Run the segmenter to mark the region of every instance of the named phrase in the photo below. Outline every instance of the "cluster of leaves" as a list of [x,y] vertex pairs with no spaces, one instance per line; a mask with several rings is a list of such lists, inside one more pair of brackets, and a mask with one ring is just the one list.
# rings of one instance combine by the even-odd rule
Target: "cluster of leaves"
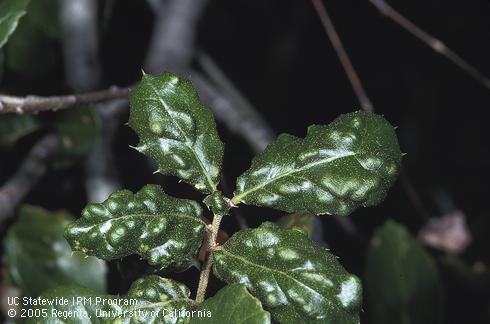
[[[343,115],[327,126],[312,125],[304,139],[283,134],[252,162],[251,168],[238,178],[233,198],[227,198],[218,190],[224,146],[218,135],[211,111],[201,103],[191,83],[169,73],[158,76],[146,75],[132,94],[129,126],[138,134],[140,141],[136,149],[155,160],[160,173],[177,177],[207,195],[202,201],[215,215],[227,216],[230,208],[242,203],[273,208],[292,213],[280,219],[276,224],[267,222],[255,229],[238,231],[225,244],[207,252],[213,255],[213,275],[228,284],[214,296],[197,305],[191,298],[191,291],[183,284],[154,274],[136,280],[124,297],[106,294],[105,261],[137,254],[164,272],[185,270],[192,266],[200,266],[196,257],[208,230],[202,217],[205,212],[198,202],[168,196],[158,185],[147,185],[135,194],[127,190],[114,193],[104,203],[87,205],[77,222],[66,212],[51,213],[38,207],[24,206],[5,239],[5,263],[12,282],[25,296],[60,297],[90,297],[102,300],[137,301],[131,305],[124,304],[70,303],[62,306],[50,305],[46,316],[30,319],[34,322],[69,321],[75,318],[53,318],[52,314],[82,314],[76,321],[181,323],[198,322],[290,323],[358,323],[362,299],[361,281],[341,266],[334,255],[310,240],[315,215],[331,214],[348,215],[360,206],[372,206],[381,202],[396,177],[401,157],[393,127],[380,116],[359,112]],[[430,257],[401,225],[389,222],[375,233],[368,252],[365,287],[373,321],[377,323],[436,323],[441,321],[441,291],[438,274]],[[0,3],[0,38],[3,44],[12,36],[4,52],[8,68],[21,74],[24,68],[32,73],[30,56],[48,51],[50,46],[37,46],[59,38],[59,26],[45,23],[57,10],[44,10],[54,3],[48,0],[35,2],[6,0]],[[0,145],[9,146],[25,135],[47,128],[58,130],[61,138],[60,157],[80,157],[90,151],[98,131],[92,110],[84,108],[57,113],[54,119],[27,115],[4,115],[0,120]],[[12,33],[28,6],[30,13],[16,33]]]
[[[168,73],[161,76],[146,76],[132,95],[130,125],[141,139],[136,149],[158,162],[160,173],[177,177],[207,195],[202,202],[217,216],[226,216],[231,208],[243,203],[273,208],[292,213],[273,223],[266,222],[257,228],[240,231],[222,245],[207,251],[213,258],[213,275],[228,284],[214,296],[199,304],[191,299],[191,291],[182,283],[155,275],[138,278],[123,297],[107,294],[106,261],[136,254],[163,272],[184,271],[192,266],[200,267],[195,255],[205,245],[207,227],[202,217],[205,211],[198,202],[170,197],[157,185],[147,185],[136,193],[125,190],[114,193],[104,203],[87,205],[78,221],[66,212],[50,212],[34,206],[23,206],[4,240],[4,263],[12,284],[19,288],[23,296],[42,296],[48,299],[81,297],[120,301],[113,304],[76,303],[38,308],[50,316],[32,317],[31,322],[152,322],[159,323],[220,322],[268,323],[274,321],[285,323],[358,323],[361,304],[361,281],[343,268],[331,253],[310,240],[315,217],[326,214],[347,215],[360,206],[372,206],[381,202],[396,177],[401,157],[393,128],[380,116],[358,112],[341,116],[328,126],[311,126],[305,139],[283,134],[252,162],[250,169],[237,179],[234,197],[227,198],[218,190],[224,147],[217,133],[211,111],[201,104],[191,84]],[[372,323],[442,323],[442,291],[438,271],[432,258],[402,225],[389,221],[375,232],[368,248],[364,287]],[[2,68],[26,78],[42,78],[53,71],[58,60],[60,29],[57,23],[57,0],[0,0],[0,59]],[[57,157],[82,157],[92,150],[98,127],[92,109],[84,107],[45,116],[21,115],[1,115],[0,120],[0,146],[11,146],[26,135],[48,129],[60,133],[61,144]],[[468,284],[478,289],[483,280],[488,287],[488,275],[479,277],[457,258],[444,257],[443,264],[461,275]],[[83,316],[60,317],[65,312]],[[130,300],[137,301],[130,306],[123,303]]]
[[[368,206],[380,203],[396,177],[401,157],[393,127],[380,116],[359,112],[343,115],[327,126],[311,126],[305,139],[283,134],[252,162],[251,168],[238,178],[234,198],[225,198],[217,188],[224,150],[210,110],[201,104],[191,83],[169,73],[158,76],[145,75],[137,88],[132,92],[129,125],[138,134],[140,141],[136,149],[154,159],[162,174],[176,176],[208,195],[202,200],[217,217],[226,216],[231,207],[243,203],[274,208],[290,212],[303,210],[316,214],[348,214],[360,206]],[[362,297],[361,282],[356,276],[348,273],[328,250],[316,245],[300,227],[284,228],[267,221],[258,228],[238,231],[223,245],[209,251],[214,257],[213,272],[216,277],[229,284],[214,297],[197,306],[189,299],[190,291],[182,284],[154,276],[137,279],[126,296],[139,300],[135,308],[212,311],[212,323],[218,318],[231,320],[245,312],[251,323],[270,322],[271,318],[279,322],[358,323]],[[207,228],[201,219],[203,211],[197,202],[167,196],[157,185],[147,185],[135,194],[125,190],[114,193],[104,202],[87,206],[78,220],[67,226],[65,235],[73,250],[109,260],[136,254],[165,271],[183,271],[193,264]],[[79,294],[93,296],[94,292],[67,287],[45,292],[44,296]],[[124,314],[132,314],[131,321],[141,322],[149,319],[135,318],[131,311],[115,310],[113,319],[119,317],[124,321],[130,321]],[[184,322],[192,320],[186,317],[168,318],[160,317],[151,320],[162,322]],[[235,311],[237,298],[241,305],[239,312]],[[192,321],[205,321],[204,317],[194,317]],[[309,214],[304,214],[303,219],[307,223]],[[283,224],[291,224],[291,220],[283,220]],[[96,311],[86,308],[87,314]]]

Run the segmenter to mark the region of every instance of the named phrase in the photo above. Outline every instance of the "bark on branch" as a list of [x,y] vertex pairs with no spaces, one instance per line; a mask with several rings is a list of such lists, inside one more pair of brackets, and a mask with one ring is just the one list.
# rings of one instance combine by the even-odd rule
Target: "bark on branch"
[[93,104],[127,97],[131,88],[130,87],[120,88],[114,86],[106,90],[78,94],[74,94],[55,96],[48,96],[46,97],[31,95],[23,97],[7,95],[0,95],[0,113],[16,113],[20,114],[25,113],[36,113],[46,111],[55,111],[70,108],[77,105]]

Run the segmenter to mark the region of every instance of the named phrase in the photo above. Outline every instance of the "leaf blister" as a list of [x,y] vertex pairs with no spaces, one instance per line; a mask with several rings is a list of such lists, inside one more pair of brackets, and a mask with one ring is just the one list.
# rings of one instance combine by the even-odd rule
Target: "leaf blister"
[[395,180],[401,160],[401,154],[393,127],[381,116],[360,112],[355,112],[340,116],[328,126],[313,125],[308,128],[307,136],[303,139],[285,134],[280,135],[276,141],[267,147],[265,151],[253,160],[250,169],[238,178],[235,196],[232,200],[235,204],[240,202],[279,209],[289,212],[304,210],[317,214],[330,214],[347,215],[360,206],[374,205],[383,200],[388,189]]
[[158,265],[166,269],[183,270],[189,267],[198,250],[203,236],[205,225],[200,218],[202,211],[201,207],[194,201],[174,198],[167,195],[157,185],[147,185],[135,194],[127,190],[123,190],[112,194],[107,200],[99,204],[90,204],[83,210],[81,218],[67,227],[65,234],[73,249],[108,260],[119,258],[137,253],[146,258],[151,265]]

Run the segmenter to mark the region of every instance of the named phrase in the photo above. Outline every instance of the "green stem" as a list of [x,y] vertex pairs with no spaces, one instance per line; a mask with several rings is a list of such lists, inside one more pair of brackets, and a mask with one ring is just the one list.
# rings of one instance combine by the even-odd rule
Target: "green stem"
[[212,251],[216,246],[216,241],[220,225],[223,215],[214,215],[214,217],[211,226],[211,232],[206,242],[207,251],[207,255],[203,266],[200,273],[200,278],[197,291],[196,298],[196,303],[198,304],[204,301],[210,273],[213,260],[213,255]]

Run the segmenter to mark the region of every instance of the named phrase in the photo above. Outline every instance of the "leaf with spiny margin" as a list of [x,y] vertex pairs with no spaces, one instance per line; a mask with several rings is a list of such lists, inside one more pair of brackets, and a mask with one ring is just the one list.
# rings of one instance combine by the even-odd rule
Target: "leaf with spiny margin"
[[442,286],[435,262],[419,243],[413,238],[403,226],[393,221],[389,221],[377,229],[371,240],[367,256],[365,285],[372,322],[381,324],[401,323],[434,324],[442,322]]
[[277,225],[284,229],[290,229],[294,227],[299,228],[302,230],[311,238],[313,232],[313,228],[316,215],[306,211],[300,211],[293,213],[282,216],[279,220],[275,221]]
[[197,93],[190,81],[182,79],[166,71],[161,75],[157,76],[145,74],[137,88],[131,92],[129,125],[137,134],[139,138],[139,144],[137,150],[154,159],[159,167],[158,172],[167,175],[174,175],[191,184],[197,189],[210,194],[215,191],[219,179],[224,147],[218,136],[216,125],[211,110],[203,105],[200,101]]
[[14,32],[18,25],[20,18],[26,14],[26,9],[30,1],[28,0],[2,0],[0,3],[0,48],[4,46],[8,39],[10,35]]
[[244,203],[275,208],[288,212],[306,210],[317,215],[326,214],[348,215],[360,206],[369,206],[378,204],[383,200],[388,190],[396,178],[401,160],[401,154],[394,128],[382,117],[374,114],[362,112],[343,114],[327,126],[314,125],[309,127],[306,138],[302,139],[284,133],[253,160],[250,169],[238,178],[235,196],[232,200],[233,204]]
[[99,291],[106,291],[106,263],[94,257],[88,257],[78,252],[73,253],[69,245],[63,237],[63,232],[66,225],[75,219],[67,212],[51,212],[39,207],[25,205],[20,208],[18,220],[10,227],[4,240],[5,252],[5,264],[14,284],[22,289],[23,296],[37,296],[47,289],[70,284],[80,284]]
[[166,270],[182,271],[191,266],[199,248],[204,234],[205,224],[200,218],[202,210],[198,203],[190,200],[179,199],[166,195],[158,185],[147,185],[135,194],[128,190],[121,190],[110,195],[108,199],[101,203],[90,204],[82,211],[82,217],[66,227],[65,235],[73,250],[96,256],[105,260],[111,260],[134,254],[138,254],[147,259],[149,264],[159,266]]
[[[244,285],[240,284],[231,284],[226,286],[216,293],[216,295],[206,300],[197,308],[205,316],[193,317],[190,324],[204,323],[218,323],[249,324],[271,324],[270,313],[263,310],[261,302],[248,292]],[[210,312],[211,317],[207,317],[208,312]]]
[[41,127],[41,122],[35,117],[31,115],[6,114],[0,116],[0,146],[8,146],[13,144],[22,137],[27,135],[37,130]]
[[[151,275],[137,280],[131,285],[127,297],[123,298],[113,295],[101,295],[87,288],[75,286],[68,286],[51,289],[42,294],[41,298],[52,301],[56,298],[68,298],[68,305],[42,305],[38,307],[47,310],[48,317],[31,317],[27,323],[52,323],[56,322],[71,323],[130,323],[177,324],[189,323],[189,318],[172,316],[175,312],[192,310],[192,302],[189,298],[190,290],[183,284],[173,280]],[[70,310],[72,314],[65,317],[56,317],[56,314],[69,314]],[[87,298],[84,302],[76,303],[76,298]],[[152,317],[152,312],[159,315]]]
[[316,245],[300,230],[295,229],[285,230],[270,222],[266,222],[256,229],[249,229],[241,231],[232,236],[222,247],[214,252],[213,273],[219,278],[229,283],[243,283],[251,293],[262,301],[265,308],[270,311],[274,319],[282,323],[329,323],[344,324],[358,323],[362,296],[362,289],[360,281],[356,276],[348,273],[338,262],[336,257],[325,249]]

